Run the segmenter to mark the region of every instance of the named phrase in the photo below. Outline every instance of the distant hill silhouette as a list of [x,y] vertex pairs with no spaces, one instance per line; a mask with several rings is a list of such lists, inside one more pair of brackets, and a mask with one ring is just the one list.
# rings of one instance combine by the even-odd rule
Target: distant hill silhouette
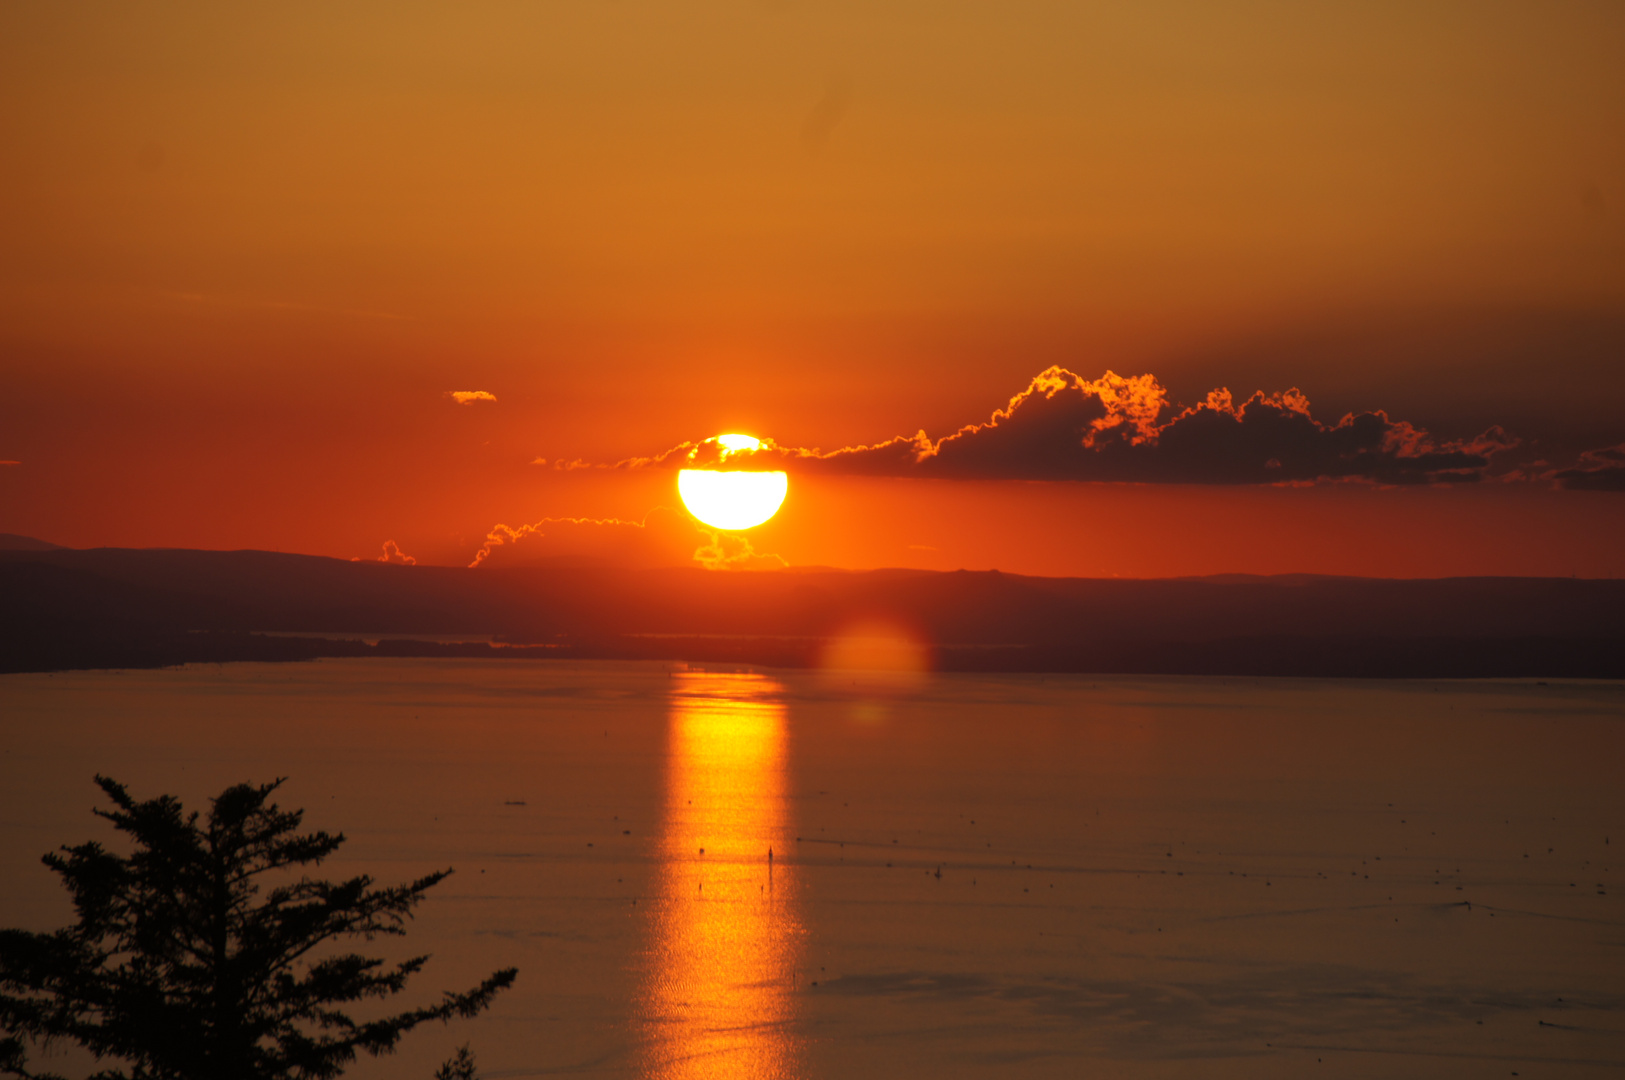
[[[866,617],[904,626],[933,646],[938,667],[950,670],[1054,671],[1345,676],[1522,676],[1625,677],[1625,581],[1515,578],[1396,580],[1303,576],[1134,580],[1039,578],[989,572],[795,570],[757,573],[561,568],[465,569],[393,565],[254,551],[0,549],[0,670],[17,671],[229,660],[291,660],[319,656],[418,655],[658,658],[797,666],[813,663],[826,639]],[[406,640],[405,635],[494,636],[502,646]],[[322,635],[363,635],[376,641],[321,639]]]
[[58,545],[31,537],[7,533],[0,533],[0,551],[38,551],[65,550]]

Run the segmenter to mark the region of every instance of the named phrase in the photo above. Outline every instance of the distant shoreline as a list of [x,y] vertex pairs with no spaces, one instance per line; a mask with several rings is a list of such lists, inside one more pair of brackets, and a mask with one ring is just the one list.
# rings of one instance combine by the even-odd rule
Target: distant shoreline
[[1625,678],[1625,581],[1521,578],[1401,580],[1307,577],[1120,580],[1029,578],[1001,573],[813,570],[789,573],[533,568],[475,570],[385,565],[277,553],[107,549],[0,551],[0,672],[163,667],[196,662],[291,662],[329,657],[664,660],[796,668],[819,666],[831,644],[856,627],[879,625],[917,645],[926,665],[940,671],[1399,678]]

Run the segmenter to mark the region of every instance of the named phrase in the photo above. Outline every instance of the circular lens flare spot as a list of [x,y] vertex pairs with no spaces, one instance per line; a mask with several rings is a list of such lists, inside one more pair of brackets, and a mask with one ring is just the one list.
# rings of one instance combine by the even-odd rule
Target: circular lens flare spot
[[828,683],[837,689],[865,696],[887,696],[912,693],[925,685],[933,666],[930,648],[922,637],[887,619],[869,619],[850,624],[825,641],[818,658],[818,665]]

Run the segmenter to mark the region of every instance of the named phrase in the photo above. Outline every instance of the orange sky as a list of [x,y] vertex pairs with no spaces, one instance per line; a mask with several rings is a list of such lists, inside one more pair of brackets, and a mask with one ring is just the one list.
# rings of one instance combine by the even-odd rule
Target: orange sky
[[[466,562],[490,527],[568,515],[633,518],[672,500],[669,476],[561,475],[529,464],[538,457],[614,462],[729,429],[823,449],[981,422],[1051,363],[1086,375],[1154,373],[1182,405],[1222,385],[1244,395],[1300,386],[1323,421],[1378,408],[1451,441],[1500,425],[1523,442],[1491,471],[1540,475],[1625,438],[1625,10],[1614,4],[829,4],[624,2],[535,5],[6,6],[0,23],[0,461],[0,528],[65,543],[280,548],[352,557],[391,540],[431,561]],[[829,478],[802,482],[756,545],[798,563],[935,566],[1125,575],[1229,571],[1625,573],[1625,493],[1554,491],[1549,480],[1396,491],[1346,483],[1311,489]],[[498,400],[457,406],[445,392],[479,388]]]

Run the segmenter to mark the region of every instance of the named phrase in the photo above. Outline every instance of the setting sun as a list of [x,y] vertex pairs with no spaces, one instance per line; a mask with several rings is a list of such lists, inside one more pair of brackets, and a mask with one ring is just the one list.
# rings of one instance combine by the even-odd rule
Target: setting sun
[[[769,520],[781,506],[787,493],[788,479],[784,471],[684,469],[679,472],[678,489],[685,507],[695,518],[714,528],[732,531],[749,529]],[[734,454],[758,450],[761,445],[759,440],[747,435],[732,433],[718,436],[714,440],[720,448],[722,461]]]

